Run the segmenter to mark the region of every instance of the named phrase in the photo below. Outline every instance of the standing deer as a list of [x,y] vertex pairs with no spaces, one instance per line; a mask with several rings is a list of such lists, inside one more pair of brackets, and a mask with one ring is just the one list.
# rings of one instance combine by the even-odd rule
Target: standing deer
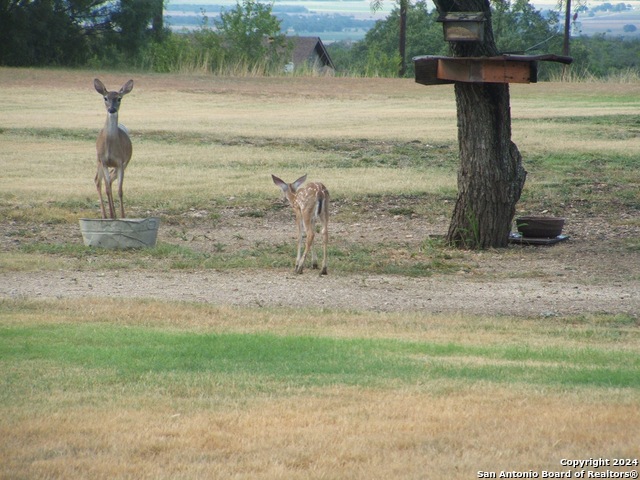
[[[310,183],[300,189],[300,187],[306,180],[306,174],[294,182],[289,184],[272,174],[273,182],[282,189],[295,214],[298,233],[298,247],[295,268],[296,273],[301,274],[308,251],[312,250],[312,262],[313,268],[318,269],[317,257],[313,247],[313,242],[315,234],[315,221],[319,218],[322,225],[323,245],[323,261],[320,275],[327,275],[328,216],[329,202],[329,192],[322,183]],[[303,231],[307,237],[303,254],[302,252]]]
[[102,215],[103,219],[107,218],[102,193],[101,185],[104,179],[107,197],[109,205],[110,218],[116,218],[112,189],[112,184],[116,177],[118,178],[118,194],[120,202],[120,208],[121,218],[125,217],[123,201],[123,184],[124,172],[132,156],[132,144],[125,127],[118,124],[118,111],[123,96],[131,91],[133,87],[133,80],[129,80],[119,91],[108,91],[102,82],[97,77],[94,81],[94,86],[97,92],[103,95],[107,114],[106,122],[97,139],[96,145],[97,153],[97,172],[95,178],[95,182],[99,196]]

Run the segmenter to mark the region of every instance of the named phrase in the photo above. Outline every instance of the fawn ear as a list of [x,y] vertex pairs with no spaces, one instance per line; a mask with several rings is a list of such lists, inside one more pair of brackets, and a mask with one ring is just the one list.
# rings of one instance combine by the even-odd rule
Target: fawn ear
[[108,93],[108,92],[105,86],[98,78],[94,79],[94,88],[95,88],[97,92],[104,96]]
[[306,173],[305,175],[304,175],[296,180],[296,181],[292,183],[292,185],[296,190],[306,181],[307,175]]
[[275,184],[278,186],[285,192],[288,190],[288,184],[273,174],[271,175],[274,183]]

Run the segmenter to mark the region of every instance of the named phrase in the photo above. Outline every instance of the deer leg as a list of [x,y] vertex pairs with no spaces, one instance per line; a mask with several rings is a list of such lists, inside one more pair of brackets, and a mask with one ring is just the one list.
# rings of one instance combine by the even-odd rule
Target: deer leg
[[314,233],[312,225],[304,225],[306,234],[306,239],[304,251],[301,258],[296,272],[301,274],[303,271],[303,266],[307,255],[312,246],[314,238]]
[[103,166],[103,171],[105,182],[105,188],[109,205],[110,216],[111,220],[116,218],[115,213],[114,201],[113,199],[112,188],[113,176],[109,174],[109,170],[107,166]]
[[125,218],[125,214],[123,200],[123,184],[124,172],[124,168],[119,168],[117,174],[118,172],[118,193],[120,204],[121,218]]
[[322,269],[320,275],[327,275],[327,256],[328,234],[328,219],[323,219],[322,224],[322,231],[321,231],[323,238],[323,256]]
[[117,172],[115,168],[112,168],[110,171],[109,181],[111,196],[113,206],[112,217],[112,218],[116,218],[115,211],[116,213],[115,200],[115,199],[113,195],[113,184],[117,177]]
[[118,178],[118,172],[117,168],[112,168],[110,171],[110,186],[111,200],[113,207],[112,219],[113,218],[117,218],[116,214],[115,197],[113,191],[113,185],[114,181]]
[[296,224],[297,222],[298,238],[298,244],[296,260],[295,267],[295,273],[302,273],[303,265],[301,262],[302,251],[303,239],[303,223],[302,218],[298,218]]
[[97,172],[94,180],[96,185],[97,190],[99,195],[100,205],[102,216],[103,219],[107,219],[106,214],[103,197],[102,192],[102,167],[98,166]]
[[[316,250],[313,244],[311,244],[309,248],[311,249],[312,259],[312,268],[314,269],[318,269],[318,259],[317,257]],[[316,228],[315,225],[315,221],[314,221],[311,227],[311,228],[315,235]]]

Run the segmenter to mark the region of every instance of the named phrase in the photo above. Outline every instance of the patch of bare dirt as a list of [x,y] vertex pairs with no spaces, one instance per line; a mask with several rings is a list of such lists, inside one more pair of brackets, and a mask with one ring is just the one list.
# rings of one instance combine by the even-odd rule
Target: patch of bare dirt
[[[308,268],[302,276],[283,270],[167,271],[147,270],[87,271],[64,270],[29,272],[0,271],[0,298],[48,298],[103,297],[149,298],[254,307],[311,307],[371,311],[418,311],[430,313],[462,313],[480,315],[554,316],[606,313],[638,316],[640,312],[640,252],[628,240],[640,237],[640,227],[630,218],[605,219],[568,217],[564,233],[571,237],[568,241],[549,247],[515,246],[502,250],[453,252],[461,257],[460,263],[469,267],[452,274],[439,274],[425,278],[353,273],[348,275],[332,272],[329,257],[329,275],[321,277]],[[197,251],[213,252],[222,245],[232,249],[249,248],[259,244],[295,243],[295,230],[289,210],[284,208],[256,218],[238,209],[225,209],[215,223],[207,219],[210,212],[194,210],[186,213],[180,223],[162,223],[158,241],[185,245]],[[449,221],[445,218],[428,221],[419,217],[369,213],[354,222],[332,222],[330,234],[334,240],[365,243],[396,242],[419,245],[428,237],[444,235]],[[3,251],[14,250],[26,242],[82,243],[79,227],[71,228],[67,225],[12,225],[2,225],[1,246]]]

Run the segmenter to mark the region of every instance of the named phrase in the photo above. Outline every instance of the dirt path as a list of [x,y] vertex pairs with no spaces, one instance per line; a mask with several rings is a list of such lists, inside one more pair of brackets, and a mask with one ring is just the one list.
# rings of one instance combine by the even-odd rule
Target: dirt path
[[549,316],[600,313],[636,315],[640,310],[639,284],[593,285],[532,279],[510,279],[498,281],[471,281],[452,276],[419,279],[394,276],[355,275],[321,277],[309,272],[302,276],[269,272],[223,272],[163,273],[143,271],[105,272],[60,272],[22,273],[5,273],[0,276],[0,297],[68,298],[89,297],[150,298],[255,307],[287,307],[310,306],[323,308],[374,311],[418,311],[434,313],[448,313],[457,312],[482,315]]
[[[566,232],[571,240],[552,247],[513,247],[501,251],[463,252],[462,264],[473,265],[469,270],[423,278],[368,274],[341,274],[330,269],[329,276],[319,277],[316,271],[306,270],[302,276],[281,270],[212,270],[191,272],[151,270],[87,271],[66,270],[31,272],[0,271],[0,298],[67,298],[90,297],[147,298],[254,307],[310,307],[370,311],[417,311],[433,313],[464,313],[480,315],[557,316],[601,313],[640,316],[640,252],[629,246],[628,239],[638,237],[640,228],[633,226],[613,226],[605,219],[574,219],[568,222]],[[240,216],[235,211],[210,228],[198,227],[195,221],[179,239],[171,226],[162,226],[159,241],[174,243],[184,242],[189,248],[199,251],[212,251],[220,242],[230,248],[246,248],[259,242],[295,242],[287,210],[259,220]],[[446,228],[446,220],[440,225],[418,219],[386,216],[357,224],[334,223],[332,230],[333,237],[354,241],[382,242],[394,239],[419,243],[426,237]],[[14,250],[24,241],[81,242],[79,233],[64,226],[33,226],[29,238],[13,234],[5,224],[7,234],[3,238],[3,250]]]

